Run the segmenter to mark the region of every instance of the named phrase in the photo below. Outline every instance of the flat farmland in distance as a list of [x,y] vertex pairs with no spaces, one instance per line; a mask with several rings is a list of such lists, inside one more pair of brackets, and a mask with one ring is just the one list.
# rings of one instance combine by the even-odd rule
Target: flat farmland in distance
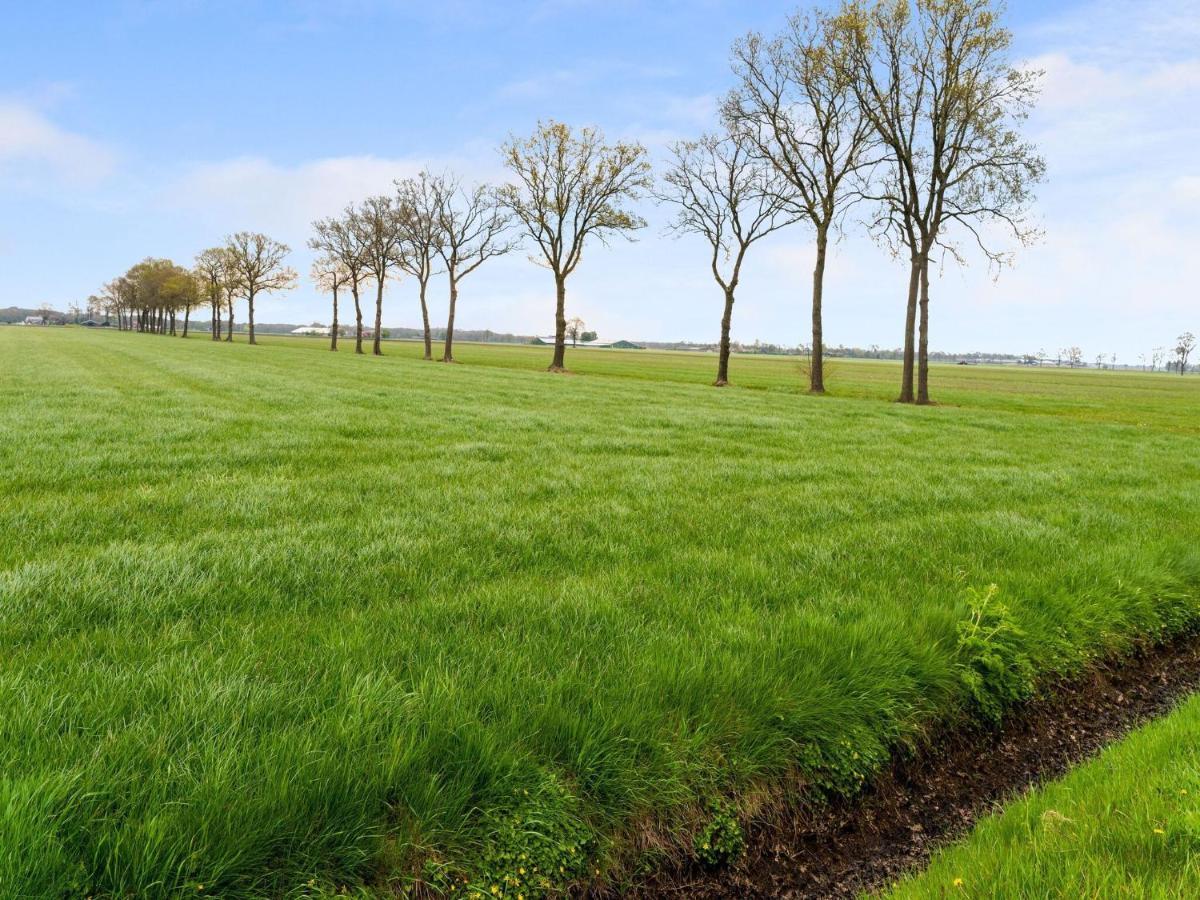
[[[387,344],[382,359],[327,352],[322,341],[267,337],[260,346],[70,329],[0,329],[0,896],[296,896],[347,889],[382,895],[421,879],[445,893],[532,897],[636,870],[638,845],[699,847],[722,817],[799,778],[814,790],[853,792],[906,740],[959,715],[991,715],[1038,681],[1196,622],[1200,612],[1200,379],[1157,374],[937,366],[931,380],[938,407],[896,406],[897,364],[832,360],[829,398],[806,397],[796,359],[735,356],[730,389],[711,389],[715,358],[701,354],[567,350],[574,377],[545,375],[548,348],[461,344],[454,367],[420,361],[418,344]],[[999,637],[982,649],[968,638],[974,620]]]

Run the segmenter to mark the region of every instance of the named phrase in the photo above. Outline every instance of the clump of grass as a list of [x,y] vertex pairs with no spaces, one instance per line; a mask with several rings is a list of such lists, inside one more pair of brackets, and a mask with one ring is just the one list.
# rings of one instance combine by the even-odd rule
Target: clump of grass
[[536,899],[563,895],[571,885],[592,880],[599,872],[593,859],[597,846],[597,837],[581,819],[579,801],[555,776],[547,775],[531,790],[524,788],[516,792],[509,803],[481,812],[485,838],[469,869],[458,869],[452,865],[426,866],[423,886],[445,896],[479,896]]

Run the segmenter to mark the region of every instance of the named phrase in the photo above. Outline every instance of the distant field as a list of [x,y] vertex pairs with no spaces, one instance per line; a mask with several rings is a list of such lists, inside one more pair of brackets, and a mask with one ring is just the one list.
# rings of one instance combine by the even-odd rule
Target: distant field
[[[709,388],[714,360],[706,355],[599,351],[567,352],[576,378],[546,375],[547,349],[463,344],[457,367],[419,361],[419,347],[394,343],[382,359],[327,352],[320,341],[268,337],[261,346],[67,329],[0,328],[0,790],[0,896],[296,896],[347,886],[382,892],[420,872],[443,888],[523,898],[621,871],[638,831],[696,847],[715,817],[798,769],[817,790],[853,790],[901,742],[940,718],[987,711],[1024,687],[1026,664],[1039,674],[1072,670],[1139,637],[1191,625],[1200,613],[1199,379],[1132,373],[937,367],[932,380],[937,408],[895,406],[896,364],[834,361],[829,398],[805,397],[795,359],[736,357],[731,390]],[[998,642],[982,649],[960,630],[991,583],[1000,589],[981,615]]]
[[[1164,427],[1199,434],[1200,378],[1156,373],[1041,367],[934,364],[934,401],[944,405],[1068,416],[1092,421]],[[715,377],[716,355],[709,353],[641,350],[637,351],[569,349],[572,369],[577,373],[695,384],[710,384]],[[827,358],[827,389],[837,397],[894,400],[899,392],[900,367],[897,361]],[[730,375],[736,386],[748,389],[806,393],[807,379],[801,358],[750,354],[733,356]],[[467,363],[538,371],[546,368],[550,348],[525,345],[455,343],[455,355]],[[295,338],[270,336],[265,341],[328,350],[328,338]],[[386,349],[409,358],[421,358],[422,344],[407,341],[385,344]]]
[[1037,791],[981,822],[967,840],[936,855],[928,871],[903,882],[886,896],[891,900],[919,900],[950,897],[1042,900],[1046,898],[1194,898],[1200,894],[1200,718],[1200,696],[1163,719],[1148,725],[1059,781]]

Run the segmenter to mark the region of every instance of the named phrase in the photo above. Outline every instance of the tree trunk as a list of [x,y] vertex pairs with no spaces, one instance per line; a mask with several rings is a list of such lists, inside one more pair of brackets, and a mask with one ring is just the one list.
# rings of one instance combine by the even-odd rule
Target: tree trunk
[[457,282],[454,273],[449,272],[449,310],[442,362],[454,362],[452,343],[457,299],[458,295]]
[[420,281],[419,290],[419,295],[422,317],[424,333],[424,360],[432,360],[432,346],[430,322],[426,296],[428,277]]
[[382,322],[382,306],[384,286],[384,280],[381,276],[377,281],[377,293],[375,309],[375,327],[373,343],[373,355],[377,356],[382,355],[381,344]]
[[339,324],[338,323],[338,287],[335,282],[333,289],[333,305],[331,335],[331,351],[337,351],[338,335]]
[[185,308],[185,316],[183,326],[182,337],[186,339],[188,336],[190,317],[190,306]]
[[254,292],[252,289],[248,291],[248,321],[249,343],[252,345],[256,344],[255,334],[254,311]]
[[221,326],[220,311],[218,302],[214,301],[211,305],[211,320],[210,324],[211,340],[215,341],[219,341],[221,336]]
[[731,346],[730,336],[732,312],[735,300],[733,287],[727,287],[725,291],[725,300],[724,311],[721,323],[719,351],[718,371],[714,386],[721,387],[728,385],[728,371]]
[[812,336],[810,378],[810,393],[821,394],[825,393],[823,363],[823,325],[822,316],[823,294],[823,281],[827,254],[828,236],[827,226],[821,226],[817,232],[817,245],[816,260],[813,275],[812,298]]
[[175,310],[171,310],[169,314],[169,332],[170,336],[176,336],[176,314]]
[[914,253],[911,259],[909,288],[906,308],[905,339],[903,355],[902,382],[898,403],[914,403],[914,369],[916,317],[918,301],[921,266],[919,253]]
[[556,325],[554,355],[548,371],[555,372],[565,372],[565,332],[566,328],[565,309],[565,277],[555,272],[556,292]]
[[363,338],[362,315],[358,284],[356,280],[352,285],[352,293],[354,301],[356,320],[356,341],[355,354],[363,354],[362,342]]
[[930,403],[928,381],[929,359],[928,361],[929,299],[928,255],[926,252],[921,269],[920,282],[920,312],[917,381],[917,404],[926,405]]
[[225,341],[228,342],[233,342],[234,322],[234,305],[232,295],[228,299],[228,317]]

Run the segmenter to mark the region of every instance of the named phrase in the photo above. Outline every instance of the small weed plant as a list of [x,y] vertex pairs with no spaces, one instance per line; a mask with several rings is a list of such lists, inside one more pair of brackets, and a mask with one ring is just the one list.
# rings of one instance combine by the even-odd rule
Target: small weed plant
[[1007,708],[1029,698],[1033,693],[1035,681],[1035,668],[1023,648],[1024,633],[1016,624],[1007,607],[998,601],[999,587],[993,583],[983,590],[968,588],[968,616],[958,624],[957,650],[959,675],[966,691],[967,702],[972,712],[990,723],[998,723]]

